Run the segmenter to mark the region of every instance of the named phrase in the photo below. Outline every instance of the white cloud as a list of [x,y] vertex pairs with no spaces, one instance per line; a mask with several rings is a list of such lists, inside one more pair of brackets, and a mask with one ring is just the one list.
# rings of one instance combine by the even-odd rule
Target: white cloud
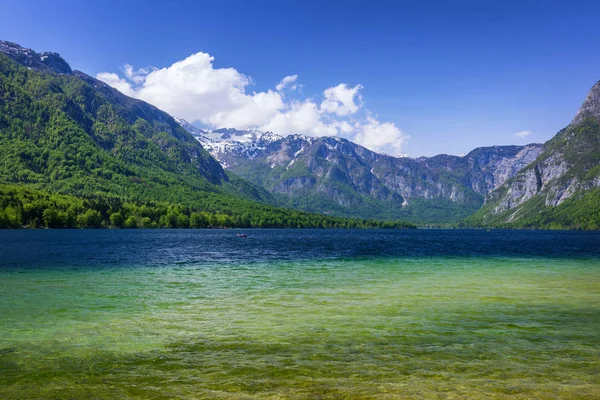
[[234,98],[236,107],[230,110],[218,111],[204,119],[203,122],[208,121],[212,127],[235,127],[239,129],[244,129],[264,125],[273,119],[284,107],[283,99],[279,93],[269,90],[266,92],[261,92],[250,95],[239,95]]
[[137,84],[141,83],[145,80],[145,76],[149,74],[150,73],[152,69],[142,68],[135,70],[134,69],[130,64],[125,64],[124,68],[124,72],[127,78]]
[[514,134],[514,136],[521,137],[519,138],[524,139],[532,133],[533,132],[526,130],[524,130]]
[[294,83],[297,81],[298,75],[296,74],[294,75],[286,76],[276,85],[276,89],[277,91],[281,91],[285,88],[289,86],[290,90],[295,91],[293,90],[297,90],[298,85]]
[[335,136],[339,133],[334,124],[327,124],[323,122],[323,117],[316,104],[309,100],[304,101],[296,101],[292,102],[289,108],[275,116],[269,123],[259,127],[260,130],[267,131],[271,131],[282,135],[297,134],[305,134],[311,136]]
[[273,91],[262,92],[257,94],[246,94],[245,89],[252,82],[249,78],[232,68],[213,68],[213,57],[205,53],[196,53],[181,61],[175,63],[169,67],[158,69],[143,69],[135,70],[129,64],[124,67],[125,79],[119,77],[115,74],[105,73],[98,74],[97,78],[113,86],[125,94],[141,99],[155,105],[173,115],[191,121],[199,121],[207,125],[216,125],[223,124],[244,128],[265,123],[284,107],[281,95]]
[[356,113],[362,104],[360,104],[355,103],[355,96],[359,102],[362,100],[359,92],[362,88],[362,85],[357,85],[353,88],[349,88],[347,84],[343,83],[334,87],[328,88],[323,92],[325,99],[321,104],[321,109],[328,113],[333,113],[339,116],[344,116]]
[[124,94],[132,97],[136,97],[136,94],[129,82],[121,78],[115,73],[102,72],[97,74],[96,78],[102,81],[118,90]]
[[353,127],[349,122],[345,121],[336,121],[331,124],[333,125],[343,134],[348,134],[354,132],[354,128]]
[[373,116],[369,115],[365,123],[355,123],[356,133],[354,137],[355,142],[368,148],[373,149],[393,155],[401,154],[404,144],[410,137],[393,123],[387,122],[382,123],[377,120]]
[[315,136],[339,136],[347,138],[376,151],[384,151],[395,154],[399,153],[408,136],[392,123],[379,121],[370,113],[362,108],[361,84],[352,87],[345,83],[325,89],[321,99],[287,99],[282,92],[285,88],[293,91],[301,86],[298,82],[298,75],[285,76],[272,90],[248,93],[247,89],[252,83],[252,79],[233,68],[214,68],[214,58],[208,54],[200,52],[164,68],[135,68],[127,63],[123,68],[123,76],[114,73],[104,72],[97,74],[97,78],[112,86],[126,95],[144,100],[166,111],[175,117],[185,119],[193,123],[198,122],[213,128],[230,127],[241,129],[255,128],[284,135],[293,134],[303,134]]

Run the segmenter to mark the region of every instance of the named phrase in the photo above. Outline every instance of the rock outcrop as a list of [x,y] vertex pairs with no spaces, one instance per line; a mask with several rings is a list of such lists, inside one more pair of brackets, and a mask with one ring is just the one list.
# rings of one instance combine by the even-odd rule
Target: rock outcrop
[[555,207],[576,196],[584,194],[588,190],[600,187],[600,82],[597,82],[592,88],[572,122],[544,145],[536,159],[491,193],[486,200],[486,205],[480,213],[484,221],[491,221],[511,223],[523,218],[531,218],[545,207]]
[[575,125],[579,124],[589,117],[600,119],[600,81],[598,81],[591,89],[588,94],[588,95],[572,121],[570,125]]
[[71,74],[73,71],[69,65],[58,53],[48,52],[38,53],[30,49],[21,46],[15,43],[6,41],[0,41],[0,52],[4,53],[20,64],[33,69],[44,71],[49,71],[61,74]]

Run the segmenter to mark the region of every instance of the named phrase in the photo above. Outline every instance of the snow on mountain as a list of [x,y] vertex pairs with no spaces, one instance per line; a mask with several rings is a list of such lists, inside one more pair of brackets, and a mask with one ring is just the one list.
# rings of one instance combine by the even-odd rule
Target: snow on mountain
[[263,132],[256,130],[240,130],[232,128],[222,128],[212,131],[206,131],[196,127],[183,119],[175,119],[179,124],[196,138],[202,145],[209,152],[220,162],[223,167],[229,167],[223,158],[223,154],[234,154],[251,159],[255,158],[258,153],[266,148],[269,144],[283,139],[283,137],[271,132]]

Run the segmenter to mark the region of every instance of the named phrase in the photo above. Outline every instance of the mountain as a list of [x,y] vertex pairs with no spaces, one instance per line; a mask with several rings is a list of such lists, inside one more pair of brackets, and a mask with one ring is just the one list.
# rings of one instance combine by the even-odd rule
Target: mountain
[[0,226],[91,226],[108,225],[189,227],[198,226],[378,226],[383,224],[342,220],[275,208],[267,204],[275,201],[266,191],[228,172],[170,115],[142,101],[130,98],[104,83],[70,67],[57,53],[39,53],[10,42],[0,41],[0,186]]
[[[465,225],[600,229],[600,82],[593,87],[571,124],[544,145],[496,146],[476,149],[463,156],[440,155],[415,159],[379,154],[344,139],[334,137],[280,136],[274,133],[226,128],[210,131],[199,129],[144,102],[126,96],[111,87],[79,71],[75,71],[56,53],[39,53],[10,42],[0,42],[0,226],[172,226],[312,226],[316,227],[405,226],[372,221],[345,220],[338,217],[409,220],[424,224],[453,224],[465,218]],[[320,213],[316,215],[278,208],[273,205]]]
[[485,206],[467,222],[491,226],[600,229],[600,81],[593,86],[571,123],[550,140],[545,143],[539,156],[530,164],[513,177],[490,193]]
[[221,129],[213,132],[196,132],[195,135],[205,148],[230,171],[266,189],[284,205],[308,211],[328,213],[332,215],[389,219],[406,219],[419,222],[440,223],[457,221],[478,210],[489,192],[509,179],[538,156],[542,145],[534,144],[523,146],[498,146],[477,149],[462,157],[443,155],[427,158],[412,159],[407,157],[396,158],[374,152],[342,138],[334,137],[319,138],[297,135],[283,137],[270,132],[240,131],[233,129]]
[[127,97],[111,87],[79,71],[73,71],[57,53],[38,53],[9,42],[0,42],[0,78],[4,105],[0,121],[0,126],[6,134],[1,137],[3,169],[0,176],[3,180],[36,182],[54,186],[54,182],[61,181],[60,186],[80,180],[92,190],[112,187],[121,180],[129,181],[131,176],[147,176],[147,185],[170,186],[167,176],[157,176],[159,171],[178,181],[184,181],[199,188],[206,187],[206,183],[219,184],[228,180],[226,173],[192,136],[167,114],[144,102]]

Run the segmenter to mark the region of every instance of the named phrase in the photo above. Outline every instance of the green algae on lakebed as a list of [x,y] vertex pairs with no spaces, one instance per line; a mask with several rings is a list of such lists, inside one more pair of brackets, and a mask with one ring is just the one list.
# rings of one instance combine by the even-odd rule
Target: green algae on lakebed
[[8,268],[0,270],[0,397],[4,399],[31,398],[516,398],[599,398],[600,390],[600,266],[596,258],[414,256],[410,257],[313,258],[290,260],[266,259],[212,263],[182,262],[160,265],[125,265],[106,267],[68,267]]

